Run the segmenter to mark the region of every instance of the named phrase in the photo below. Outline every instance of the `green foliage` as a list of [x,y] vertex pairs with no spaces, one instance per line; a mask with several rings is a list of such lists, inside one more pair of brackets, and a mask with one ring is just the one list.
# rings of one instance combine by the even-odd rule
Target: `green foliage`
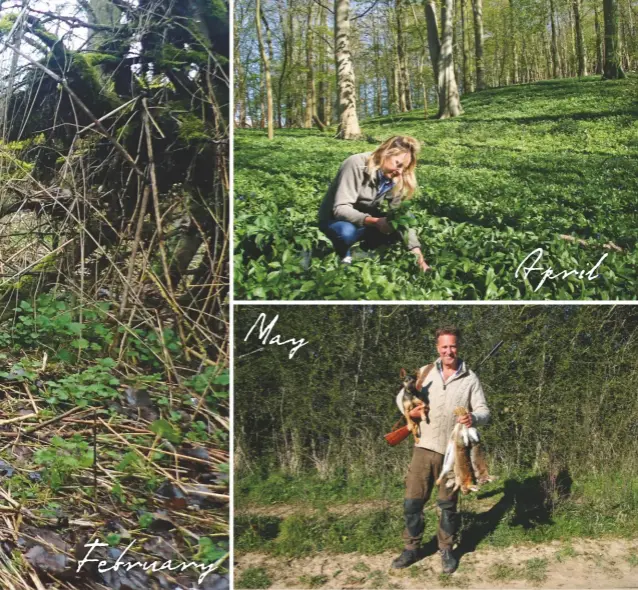
[[264,478],[258,473],[246,474],[236,479],[235,485],[238,506],[257,504],[262,505],[279,503],[302,504],[322,509],[328,504],[378,500],[379,498],[392,499],[398,501],[402,498],[404,491],[400,475],[401,468],[392,474],[394,479],[384,474],[361,473],[356,471],[327,478],[323,478],[315,473],[305,473],[299,476],[268,470]]
[[228,553],[227,549],[216,545],[210,537],[200,537],[198,550],[194,559],[200,563],[209,564],[215,563],[224,557]]
[[[308,556],[323,551],[338,553],[358,552],[365,554],[377,554],[384,551],[400,549],[401,543],[401,532],[404,525],[402,515],[403,511],[401,502],[397,502],[393,508],[381,511],[372,510],[352,515],[330,514],[326,512],[314,514],[293,514],[284,518],[241,516],[235,517],[235,546],[238,551],[264,551],[283,556],[294,557]],[[425,514],[427,528],[435,526],[436,515],[430,511]]]
[[78,435],[74,435],[67,440],[55,435],[51,441],[51,447],[39,449],[35,453],[34,458],[37,463],[45,466],[45,476],[49,484],[54,491],[66,484],[74,474],[93,465],[93,451],[89,443]]
[[235,586],[238,588],[247,589],[262,589],[269,588],[272,583],[267,571],[261,567],[250,567],[243,571],[235,582]]
[[[341,265],[330,244],[314,222],[320,202],[342,161],[353,153],[371,150],[369,143],[338,141],[313,130],[283,129],[269,142],[261,131],[238,130],[235,137],[235,295],[240,299],[445,299],[636,299],[637,261],[635,228],[638,222],[635,198],[638,188],[634,162],[638,153],[635,100],[638,78],[632,77],[620,82],[602,82],[593,78],[554,81],[494,89],[464,96],[465,115],[451,120],[424,120],[420,112],[369,120],[363,124],[366,132],[381,140],[393,134],[410,134],[424,143],[417,172],[420,193],[410,203],[414,220],[400,214],[399,225],[415,225],[425,257],[434,270],[421,275],[412,256],[401,243],[374,255],[373,260],[356,260],[351,266]],[[596,280],[571,276],[547,281],[535,292],[541,273],[533,272],[528,279],[514,276],[520,262],[538,247],[546,252],[538,266],[556,271],[589,270],[608,252]],[[559,236],[568,235],[589,242],[588,248]],[[623,248],[623,253],[602,248],[609,241]],[[313,256],[304,264],[304,252]]]
[[95,399],[115,399],[118,395],[118,391],[115,387],[121,382],[110,371],[115,365],[115,361],[110,358],[97,359],[96,364],[80,372],[68,375],[55,381],[47,381],[49,396],[46,400],[51,404],[55,404],[61,401],[73,400],[76,405],[84,406],[89,404]]
[[154,520],[154,518],[152,514],[148,513],[144,513],[139,516],[139,517],[138,521],[140,526],[140,528],[144,529],[149,527]]
[[[175,358],[181,355],[181,344],[178,336],[172,328],[164,328],[161,334],[146,328],[137,328],[133,330],[134,337],[130,338],[130,343],[125,354],[126,359],[135,364],[144,364],[155,370],[160,370],[165,368],[164,357],[164,347]],[[122,333],[126,331],[122,326],[118,329]]]
[[69,296],[58,296],[49,293],[38,295],[34,301],[21,300],[15,309],[15,319],[12,330],[0,332],[0,345],[12,347],[15,351],[42,346],[54,350],[58,360],[71,361],[79,349],[94,353],[104,350],[113,342],[113,329],[105,322],[111,304],[102,301],[92,309],[83,310],[83,323],[79,322],[79,314]]
[[178,443],[182,440],[178,429],[165,419],[159,419],[150,424],[149,429],[159,437],[167,440],[173,443]]

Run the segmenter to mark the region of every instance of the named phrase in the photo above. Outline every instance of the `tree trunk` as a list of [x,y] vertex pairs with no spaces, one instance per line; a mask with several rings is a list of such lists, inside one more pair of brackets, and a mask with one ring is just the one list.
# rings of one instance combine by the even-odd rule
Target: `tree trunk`
[[460,101],[454,71],[452,38],[453,32],[454,0],[443,0],[441,7],[441,29],[442,33],[440,46],[441,48],[439,58],[439,111],[437,117],[441,119],[459,116],[463,112]]
[[485,81],[484,59],[483,56],[483,39],[484,33],[483,29],[482,0],[472,0],[473,13],[474,19],[475,50],[476,72],[476,86],[477,90],[482,90],[486,88]]
[[[321,42],[319,45],[319,56],[321,76],[318,86],[318,118],[326,125],[330,125],[331,109],[331,91],[330,78],[328,75],[328,67],[326,58],[325,43]],[[327,11],[324,6],[320,6],[320,28],[322,31],[327,30]]]
[[[18,55],[17,51],[12,51],[11,62],[6,86],[3,90],[4,100],[0,114],[2,119],[2,139],[7,141],[10,134],[11,123],[9,120],[9,105],[13,96],[13,91],[18,63]],[[13,33],[13,37],[7,40],[12,43],[19,52],[21,47],[25,21],[23,20]],[[26,5],[27,0],[23,0],[23,9]]]
[[436,5],[434,0],[426,0],[425,7],[425,12],[427,31],[428,45],[435,83],[437,87],[437,93],[438,95],[439,73],[439,61],[441,49],[438,30],[438,26],[436,12]]
[[552,78],[560,78],[559,70],[560,71],[559,57],[558,53],[557,36],[554,6],[554,0],[549,0],[550,10],[551,43]]
[[628,32],[631,39],[631,51],[627,52],[631,54],[631,58],[627,67],[628,70],[636,70],[636,60],[638,49],[636,36],[635,17],[633,11],[633,4],[632,0],[627,0],[626,8],[627,12],[627,20]]
[[260,59],[259,65],[260,69],[260,80],[259,103],[259,113],[260,111],[259,127],[263,129],[266,128],[266,102],[265,77],[263,63]]
[[604,26],[605,41],[604,45],[605,49],[603,72],[603,79],[620,79],[625,77],[621,64],[618,30],[618,12],[616,0],[603,0]]
[[257,30],[258,43],[262,61],[265,80],[265,86],[267,102],[267,120],[268,140],[274,139],[273,112],[273,103],[271,77],[269,59],[266,53],[261,27],[262,14],[261,13],[261,4],[260,0],[256,0],[255,17],[255,22]]
[[472,92],[471,79],[468,68],[469,68],[468,46],[466,43],[465,6],[466,0],[460,0],[461,22],[461,42],[462,64],[462,77],[463,93],[467,93]]
[[350,5],[349,0],[335,0],[334,5],[335,25],[334,29],[335,41],[335,57],[339,103],[339,125],[337,137],[341,139],[358,139],[361,135],[356,108],[356,88],[354,72],[351,59],[349,34],[350,30],[349,11]]
[[292,59],[291,52],[291,33],[289,29],[289,21],[286,7],[282,3],[278,1],[280,26],[283,39],[282,44],[283,52],[281,70],[277,86],[278,122],[279,127],[283,126],[283,111],[285,106],[285,112],[286,126],[289,126],[289,122],[291,113],[290,96],[288,95],[284,104],[284,86],[288,78],[288,66]]
[[247,109],[246,104],[247,100],[246,79],[240,57],[238,36],[235,30],[234,44],[235,46],[235,64],[236,86],[237,90],[235,98],[237,117],[237,124],[239,128],[245,128],[247,125]]
[[383,101],[382,82],[380,62],[381,62],[380,51],[380,43],[377,25],[378,20],[375,17],[372,22],[373,32],[374,61],[375,75],[375,98],[376,116],[382,116],[383,112]]
[[573,0],[572,8],[573,7],[574,20],[576,39],[576,49],[578,69],[578,76],[582,77],[587,75],[587,66],[585,48],[584,34],[581,19],[581,0]]
[[509,20],[512,39],[512,68],[511,75],[513,84],[517,84],[520,80],[519,64],[518,45],[517,32],[519,31],[518,22],[516,15],[516,8],[513,0],[510,0],[510,18]]
[[304,124],[304,128],[311,128],[313,124],[313,118],[315,114],[315,89],[314,74],[312,32],[312,11],[314,4],[309,2],[308,7],[306,38],[306,66],[307,70],[306,77],[306,102]]
[[411,104],[407,63],[405,44],[405,40],[403,32],[402,0],[396,0],[395,10],[397,29],[397,49],[399,72],[399,100],[400,110],[403,112],[411,110]]
[[596,41],[596,62],[595,73],[601,76],[603,72],[604,54],[604,47],[602,34],[600,24],[599,14],[599,10],[596,6],[594,9]]

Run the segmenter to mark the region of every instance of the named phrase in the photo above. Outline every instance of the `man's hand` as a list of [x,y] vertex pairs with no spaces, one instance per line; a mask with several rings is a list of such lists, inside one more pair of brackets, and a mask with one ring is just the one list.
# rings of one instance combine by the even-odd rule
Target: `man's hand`
[[409,412],[410,417],[413,419],[421,419],[424,406],[424,402],[420,402],[416,407]]
[[421,270],[425,272],[431,269],[431,268],[424,259],[421,249],[417,247],[412,249],[411,251],[417,258],[417,263]]
[[466,414],[457,418],[457,422],[458,422],[464,425],[468,428],[472,426],[473,422],[473,417],[471,413]]

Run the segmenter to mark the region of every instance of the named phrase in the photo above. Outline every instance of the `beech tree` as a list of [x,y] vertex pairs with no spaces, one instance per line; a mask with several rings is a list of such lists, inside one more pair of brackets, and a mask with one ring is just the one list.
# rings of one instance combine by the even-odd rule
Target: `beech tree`
[[356,107],[356,90],[355,79],[350,50],[350,0],[335,0],[334,7],[335,24],[334,29],[335,58],[337,77],[339,113],[339,127],[337,135],[342,139],[356,139],[361,136]]
[[618,8],[616,0],[603,0],[604,26],[604,55],[603,78],[608,79],[617,79],[625,77],[621,62],[619,34],[618,29]]
[[[260,0],[262,15],[262,41],[270,68],[275,126],[316,127],[342,137],[360,137],[362,118],[420,109],[427,117],[429,103],[437,102],[436,114],[443,117],[460,115],[463,95],[486,88],[558,78],[585,76],[590,72],[611,77],[622,77],[622,72],[638,69],[638,39],[635,1],[561,0],[457,0],[455,7],[445,0],[425,0],[423,6],[404,0],[350,0],[328,3],[321,0],[309,4],[294,0]],[[267,125],[267,71],[262,58],[254,15],[255,0],[236,0],[236,55],[235,124],[245,126]]]

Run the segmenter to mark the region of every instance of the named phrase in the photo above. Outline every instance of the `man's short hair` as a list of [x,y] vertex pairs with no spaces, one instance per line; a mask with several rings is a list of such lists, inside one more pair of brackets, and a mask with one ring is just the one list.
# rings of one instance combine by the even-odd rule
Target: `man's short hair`
[[435,333],[435,342],[439,343],[438,342],[439,337],[443,335],[451,335],[456,337],[457,343],[460,342],[461,336],[461,332],[457,327],[453,326],[445,326],[437,329]]

